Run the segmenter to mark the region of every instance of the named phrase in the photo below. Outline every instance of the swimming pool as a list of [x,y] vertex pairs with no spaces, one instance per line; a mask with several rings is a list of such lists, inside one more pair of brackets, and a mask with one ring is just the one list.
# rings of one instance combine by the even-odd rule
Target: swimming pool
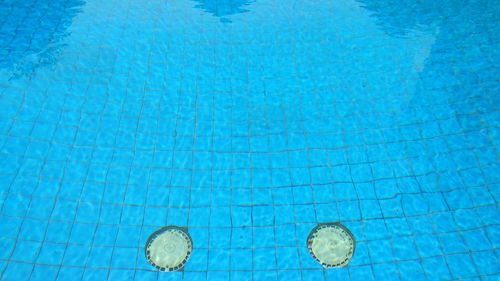
[[[500,275],[499,157],[500,51],[500,6],[491,1],[426,1],[352,0],[327,1],[209,0],[109,0],[1,0],[0,9],[0,280],[439,280],[498,280]],[[356,241],[355,253],[348,267],[325,269],[310,256],[306,243],[310,231],[320,223],[340,222],[352,232]],[[169,224],[188,229],[194,249],[182,272],[159,272],[148,263],[143,250],[150,234]]]

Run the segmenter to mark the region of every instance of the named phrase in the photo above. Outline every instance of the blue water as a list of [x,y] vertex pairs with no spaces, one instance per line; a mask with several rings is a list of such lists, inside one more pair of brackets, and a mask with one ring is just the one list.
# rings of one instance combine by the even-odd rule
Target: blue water
[[[499,171],[500,37],[500,6],[497,1],[479,0],[422,1],[356,0],[318,1],[221,0],[108,0],[0,0],[0,280],[364,280],[500,280],[500,175]],[[187,227],[194,243],[194,252],[183,272],[159,273],[145,261],[143,249],[148,235],[166,224]],[[342,222],[356,237],[356,253],[348,267],[325,270],[309,256],[306,245],[307,234],[319,223]]]

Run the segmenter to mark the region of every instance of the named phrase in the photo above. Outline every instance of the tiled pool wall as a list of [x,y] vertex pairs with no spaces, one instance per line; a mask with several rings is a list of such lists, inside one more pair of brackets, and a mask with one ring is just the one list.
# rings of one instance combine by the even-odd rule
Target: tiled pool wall
[[[315,1],[144,1],[11,0],[0,2],[0,280],[426,280],[498,280],[500,272],[499,157],[499,8],[493,1]],[[159,272],[146,262],[143,249],[149,235],[165,225],[186,226],[194,242],[194,252],[182,272]],[[348,267],[326,270],[310,257],[306,243],[307,235],[318,223],[342,222],[356,237],[356,253]]]

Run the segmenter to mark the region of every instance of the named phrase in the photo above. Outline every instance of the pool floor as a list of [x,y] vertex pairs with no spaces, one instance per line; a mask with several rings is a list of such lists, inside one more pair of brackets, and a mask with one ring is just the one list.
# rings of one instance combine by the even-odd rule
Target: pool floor
[[[235,280],[500,280],[500,128],[500,5],[494,1],[292,0],[125,0],[0,0],[0,280]],[[355,236],[355,255],[346,267],[325,269],[310,256],[307,243],[308,235],[318,224],[338,222]],[[166,225],[186,229],[192,239],[193,252],[182,271],[161,272],[149,264],[143,251],[149,236]]]

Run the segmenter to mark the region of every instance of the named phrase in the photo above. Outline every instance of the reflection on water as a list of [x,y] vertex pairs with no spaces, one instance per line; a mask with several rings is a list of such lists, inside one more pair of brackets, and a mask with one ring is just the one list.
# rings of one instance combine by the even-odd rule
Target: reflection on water
[[0,69],[8,69],[12,71],[15,77],[30,75],[39,67],[41,66],[54,64],[58,53],[62,46],[62,39],[68,35],[67,29],[71,24],[74,17],[81,11],[81,7],[86,3],[82,0],[51,0],[23,1],[10,0],[4,1],[0,4],[0,24],[2,33],[0,37]]
[[[408,0],[404,1],[384,0],[357,0],[365,9],[369,10],[376,19],[378,25],[389,35],[397,37],[407,35],[414,31],[426,31],[430,33],[436,33],[434,42],[423,66],[415,99],[415,103],[422,103],[435,102],[436,98],[446,99],[457,102],[472,98],[469,102],[469,106],[473,107],[474,98],[482,95],[483,99],[476,102],[484,102],[484,97],[494,99],[494,92],[497,88],[489,85],[499,73],[491,62],[499,60],[491,42],[496,36],[496,18],[497,13],[493,4],[483,1],[460,3],[456,0],[446,1],[433,1],[429,0],[419,1]],[[477,87],[481,83],[485,87]],[[476,34],[482,34],[482,36],[473,36]]]
[[459,4],[457,0],[443,1],[424,0],[420,1],[408,0],[380,0],[357,0],[362,7],[372,12],[372,15],[377,18],[377,24],[383,28],[388,34],[396,36],[402,36],[413,30],[423,30],[435,27],[438,25],[450,15],[456,15],[464,6]]
[[232,15],[240,13],[244,13],[248,11],[245,7],[253,2],[253,0],[193,0],[199,3],[195,7],[203,10],[219,18],[223,22],[232,22],[228,17]]

